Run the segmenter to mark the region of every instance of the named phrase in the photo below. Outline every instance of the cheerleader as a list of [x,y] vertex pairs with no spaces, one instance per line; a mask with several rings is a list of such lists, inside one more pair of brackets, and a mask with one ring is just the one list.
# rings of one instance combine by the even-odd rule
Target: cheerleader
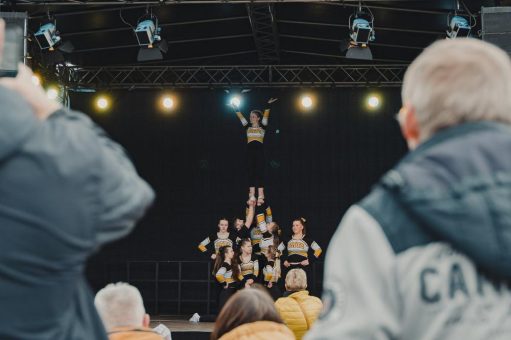
[[259,262],[256,256],[252,252],[252,244],[250,239],[246,238],[241,241],[240,248],[239,262],[241,271],[241,276],[243,277],[241,281],[240,288],[247,288],[256,282],[257,278],[259,275]]
[[228,220],[225,218],[220,218],[218,225],[218,231],[212,234],[203,240],[198,246],[199,250],[203,253],[207,254],[212,260],[215,260],[219,251],[221,247],[228,246],[232,248],[236,246],[237,232],[229,232],[228,228],[229,226]]
[[322,252],[322,250],[318,243],[307,236],[306,227],[306,221],[303,217],[295,219],[293,222],[292,229],[293,236],[288,241],[284,243],[284,247],[282,256],[284,267],[286,268],[286,272],[291,269],[298,268],[303,269],[307,274],[309,291],[313,288],[311,282],[312,276],[310,268],[311,262],[319,258]]
[[217,281],[222,287],[218,300],[218,311],[220,312],[222,308],[231,296],[235,293],[239,286],[239,283],[242,279],[239,265],[237,263],[234,253],[233,248],[229,246],[222,246],[219,250],[218,257],[217,255],[213,271]]
[[273,221],[268,223],[265,218],[264,214],[258,214],[257,219],[257,224],[262,236],[260,244],[261,253],[266,253],[269,247],[272,246],[280,253],[284,250],[285,246],[280,240],[281,230],[278,224]]
[[261,254],[261,241],[264,239],[263,232],[261,229],[260,224],[263,220],[268,224],[273,223],[273,217],[271,207],[267,206],[262,213],[262,209],[258,207],[258,214],[260,217],[263,213],[263,218],[259,217],[255,226],[250,229],[250,239],[252,240],[253,252],[255,255],[260,256]]
[[233,218],[233,225],[235,226],[236,240],[236,249],[239,249],[240,242],[244,239],[250,238],[252,226],[254,218],[255,212],[255,202],[248,202],[248,206],[246,212],[245,220],[238,218]]
[[263,279],[264,285],[268,290],[273,299],[276,300],[281,296],[281,292],[279,286],[279,280],[281,276],[281,268],[279,254],[275,247],[273,246],[269,246],[264,254],[265,262],[263,268]]
[[[267,126],[270,112],[270,108],[267,108],[264,112],[264,114],[257,110],[250,111],[250,124],[239,110],[236,113],[247,133],[247,150],[249,181],[249,201],[256,201],[255,194],[255,189],[258,188],[257,206],[264,204],[264,178],[265,160],[263,142],[264,142],[265,130]],[[276,98],[270,98],[267,104],[271,104],[277,100]]]

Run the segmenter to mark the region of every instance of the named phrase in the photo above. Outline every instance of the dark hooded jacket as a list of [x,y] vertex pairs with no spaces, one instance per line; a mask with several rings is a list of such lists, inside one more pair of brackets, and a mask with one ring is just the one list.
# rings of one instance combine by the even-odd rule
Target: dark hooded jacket
[[84,268],[87,258],[102,244],[127,234],[154,199],[153,191],[137,174],[121,148],[109,139],[84,115],[66,110],[57,111],[45,121],[38,120],[28,105],[15,93],[0,87],[0,339],[63,339],[108,339],[93,304],[93,297],[84,277]]
[[441,131],[410,153],[395,167],[385,175],[368,196],[348,210],[330,244],[326,255],[323,301],[324,311],[306,339],[405,339],[426,340],[441,339],[502,340],[511,338],[511,292],[509,283],[511,278],[511,126],[494,122],[479,122],[464,124]]

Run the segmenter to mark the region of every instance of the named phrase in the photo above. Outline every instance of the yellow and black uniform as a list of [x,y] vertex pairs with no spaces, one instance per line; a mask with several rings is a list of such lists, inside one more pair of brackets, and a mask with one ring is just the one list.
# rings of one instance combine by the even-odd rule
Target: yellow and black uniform
[[210,257],[213,253],[218,254],[220,248],[224,246],[228,246],[234,249],[236,248],[236,243],[237,233],[229,232],[227,238],[221,238],[218,233],[212,234],[202,241],[198,246],[199,250],[204,253],[205,253]]
[[[279,286],[279,281],[281,276],[280,269],[280,261],[277,257],[275,260],[269,260],[263,256],[264,263],[262,273],[263,271],[263,281],[264,285],[268,290],[270,294],[274,300],[278,299],[281,295],[281,292]],[[270,282],[273,284],[269,287]]]
[[246,128],[247,140],[247,149],[249,184],[250,187],[264,187],[264,168],[265,162],[264,149],[263,145],[270,112],[269,108],[264,111],[262,119],[259,126],[251,126],[241,112],[237,111],[236,113],[242,124]]
[[239,282],[242,280],[241,272],[239,277],[233,277],[233,272],[231,264],[223,262],[219,269],[215,272],[215,277],[217,281],[223,288],[219,295],[219,307],[218,311],[220,312],[223,306],[231,296],[235,293],[239,286]]
[[261,255],[260,243],[263,236],[262,237],[262,233],[260,230],[257,226],[253,226],[250,230],[250,238],[252,242],[253,252],[253,254],[257,255]]
[[[251,230],[251,237],[253,245],[253,253],[259,255],[264,254],[270,245],[275,245],[275,240],[273,235],[267,230],[267,225],[273,221],[273,217],[271,207],[266,204],[257,208],[256,224],[255,228]],[[254,244],[257,244],[257,249],[256,249]],[[277,243],[279,243],[277,238]]]
[[314,241],[306,236],[304,237],[300,239],[296,239],[292,238],[285,242],[285,248],[283,252],[283,261],[287,260],[291,265],[295,265],[307,259],[311,261],[320,257],[322,250],[318,243]]
[[259,262],[257,258],[253,253],[249,261],[245,262],[244,261],[242,256],[240,254],[239,259],[242,278],[240,286],[240,288],[243,288],[245,283],[249,280],[252,279],[252,280],[257,281],[257,277],[259,276]]
[[[309,291],[313,291],[312,278],[312,272],[310,269],[313,262],[318,259],[322,252],[322,250],[318,243],[304,235],[301,239],[290,238],[287,242],[284,242],[285,248],[282,253],[282,262],[287,261],[291,264],[287,269],[285,274],[290,270],[296,268],[302,269],[306,272]],[[309,265],[304,266],[300,263],[305,260],[309,260]]]

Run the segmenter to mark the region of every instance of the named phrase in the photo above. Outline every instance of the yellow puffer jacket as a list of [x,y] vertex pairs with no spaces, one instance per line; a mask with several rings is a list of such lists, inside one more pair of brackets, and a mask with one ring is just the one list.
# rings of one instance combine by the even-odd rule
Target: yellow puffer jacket
[[236,328],[220,337],[219,340],[292,340],[296,338],[286,325],[269,321],[259,321],[251,323],[244,324]]
[[310,296],[308,291],[304,290],[304,291],[295,292],[287,297],[279,298],[275,303],[276,308],[282,318],[288,327],[294,332],[296,339],[300,340],[311,327],[319,315],[323,306],[321,300],[315,296]]

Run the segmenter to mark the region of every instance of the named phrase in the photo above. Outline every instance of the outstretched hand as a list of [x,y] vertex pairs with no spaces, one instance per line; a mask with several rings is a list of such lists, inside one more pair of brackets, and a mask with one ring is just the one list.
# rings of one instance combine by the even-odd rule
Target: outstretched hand
[[272,104],[274,102],[278,100],[278,98],[271,98],[268,100],[268,104]]
[[48,98],[40,85],[35,85],[32,79],[33,74],[30,68],[19,62],[18,69],[18,75],[14,78],[0,78],[0,85],[10,89],[15,92],[31,106],[35,114],[40,120],[44,120],[51,114],[61,108],[61,105],[57,102]]

